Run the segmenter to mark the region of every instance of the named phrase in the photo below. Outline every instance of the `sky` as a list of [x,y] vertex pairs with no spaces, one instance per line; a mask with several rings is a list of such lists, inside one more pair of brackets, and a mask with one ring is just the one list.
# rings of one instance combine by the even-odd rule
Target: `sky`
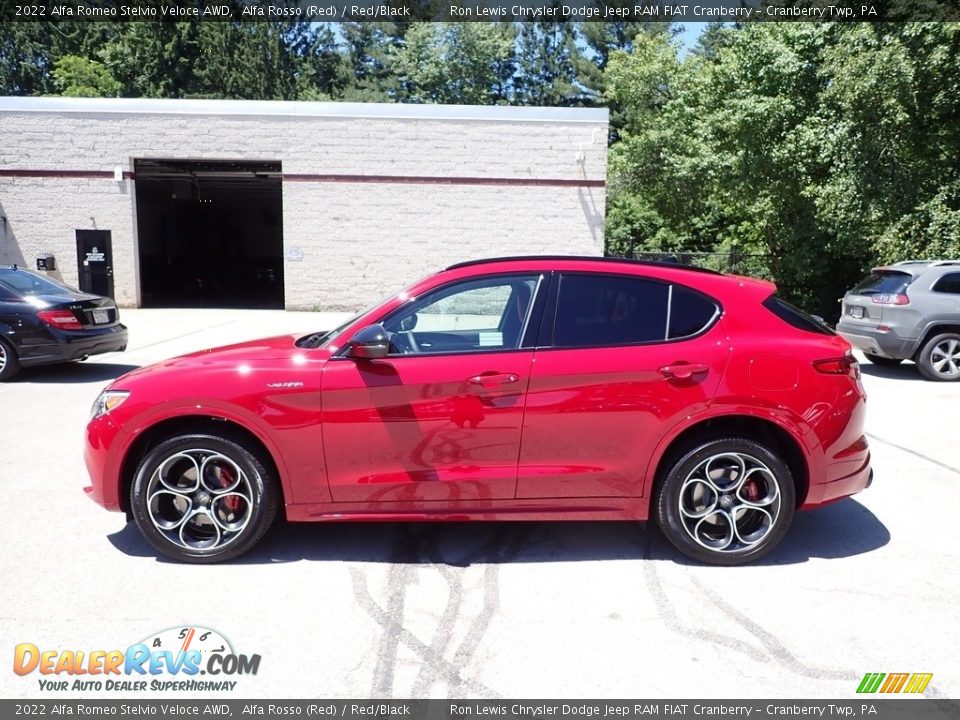
[[681,56],[684,55],[694,47],[701,34],[705,30],[709,23],[702,22],[700,23],[683,23],[682,30],[677,37],[681,44]]

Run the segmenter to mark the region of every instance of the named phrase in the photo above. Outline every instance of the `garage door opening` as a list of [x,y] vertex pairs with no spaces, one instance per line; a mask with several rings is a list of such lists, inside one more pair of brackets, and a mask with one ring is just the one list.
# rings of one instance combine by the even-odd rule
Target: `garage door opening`
[[135,171],[141,296],[142,307],[204,307],[279,308],[284,307],[281,163],[275,162],[140,159],[133,162]]

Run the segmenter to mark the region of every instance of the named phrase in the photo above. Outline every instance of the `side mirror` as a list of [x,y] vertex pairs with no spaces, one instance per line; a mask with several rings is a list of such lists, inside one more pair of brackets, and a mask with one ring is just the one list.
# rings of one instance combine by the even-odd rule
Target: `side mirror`
[[351,357],[365,359],[379,359],[388,356],[390,342],[386,332],[381,325],[370,325],[358,330],[348,343],[346,354]]

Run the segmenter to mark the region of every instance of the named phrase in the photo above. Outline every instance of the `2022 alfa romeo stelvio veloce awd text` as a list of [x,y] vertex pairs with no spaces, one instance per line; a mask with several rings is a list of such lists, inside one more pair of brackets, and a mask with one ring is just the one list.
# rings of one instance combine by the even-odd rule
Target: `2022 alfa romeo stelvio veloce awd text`
[[111,383],[96,400],[86,434],[85,460],[93,482],[85,491],[107,509],[125,511],[156,551],[184,562],[212,562],[236,558],[254,547],[282,511],[288,521],[651,520],[683,554],[703,562],[732,566],[762,557],[785,537],[797,509],[819,506],[864,490],[872,480],[869,451],[863,432],[865,396],[850,345],[828,327],[778,298],[773,283],[670,265],[595,258],[529,257],[474,261],[448,267],[329,332],[275,337],[198,352],[135,370]]

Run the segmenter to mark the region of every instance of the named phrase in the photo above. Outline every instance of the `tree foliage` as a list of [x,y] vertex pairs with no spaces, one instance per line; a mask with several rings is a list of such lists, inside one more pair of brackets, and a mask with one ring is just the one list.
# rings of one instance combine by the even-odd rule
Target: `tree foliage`
[[611,122],[606,233],[609,250],[705,251],[764,256],[761,263],[748,269],[774,277],[792,299],[826,316],[835,313],[836,298],[870,263],[960,254],[960,23],[759,23],[710,25],[693,51],[684,54],[669,23],[280,23],[124,23],[60,22],[0,24],[0,94],[312,100],[610,107]]
[[781,23],[710,29],[707,46],[680,59],[677,46],[666,37],[644,36],[629,53],[615,54],[607,70],[607,96],[625,109],[622,140],[611,148],[611,190],[608,239],[619,250],[632,241],[638,248],[713,250],[767,255],[763,271],[779,281],[795,301],[824,314],[836,315],[836,299],[870,263],[928,256],[960,256],[960,141],[955,130],[960,108],[960,27],[950,23],[889,25]]

